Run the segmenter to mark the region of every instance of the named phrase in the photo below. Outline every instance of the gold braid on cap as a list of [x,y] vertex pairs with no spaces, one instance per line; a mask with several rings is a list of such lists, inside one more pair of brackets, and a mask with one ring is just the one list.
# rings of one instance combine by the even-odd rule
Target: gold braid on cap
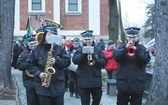
[[[46,26],[49,25],[55,25],[58,30],[58,28],[62,29],[64,27],[59,24],[51,20],[46,19],[44,20],[46,24]],[[40,32],[36,34],[36,42],[39,43],[40,43],[44,34],[44,32]]]
[[51,20],[45,19],[47,20],[44,20],[47,26],[48,25],[55,25],[58,30],[58,28],[62,29],[64,27],[59,24]]

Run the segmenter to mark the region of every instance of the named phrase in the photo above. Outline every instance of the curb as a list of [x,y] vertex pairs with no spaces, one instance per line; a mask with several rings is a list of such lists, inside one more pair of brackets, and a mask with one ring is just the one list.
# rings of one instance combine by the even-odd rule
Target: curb
[[14,85],[16,89],[16,95],[15,99],[16,101],[16,105],[20,105],[18,96],[19,96],[18,86],[16,80],[14,76],[12,74],[12,78],[14,82]]

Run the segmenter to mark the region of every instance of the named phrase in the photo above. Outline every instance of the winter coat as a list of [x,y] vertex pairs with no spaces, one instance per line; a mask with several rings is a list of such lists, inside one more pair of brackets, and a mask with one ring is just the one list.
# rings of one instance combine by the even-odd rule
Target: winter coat
[[55,59],[56,60],[54,65],[53,66],[54,70],[55,68],[55,73],[53,74],[52,75],[50,83],[50,86],[47,88],[43,87],[41,83],[41,80],[39,76],[41,72],[46,72],[44,71],[46,63],[46,62],[48,55],[48,51],[50,50],[50,46],[49,44],[45,44],[45,47],[39,46],[34,49],[32,53],[31,60],[34,66],[30,67],[30,72],[34,74],[35,75],[36,89],[37,94],[48,96],[52,96],[53,97],[58,96],[64,94],[65,90],[65,81],[64,72],[64,68],[68,67],[70,64],[70,57],[65,50],[65,49],[62,48],[62,46],[58,45],[53,48],[54,52],[52,54]]
[[92,66],[88,64],[88,57],[87,59],[88,54],[83,54],[82,51],[82,47],[78,48],[74,54],[74,55],[72,59],[73,63],[78,65],[78,87],[83,88],[88,88],[101,87],[102,85],[101,66],[102,67],[104,67],[107,63],[107,61],[104,55],[104,54],[100,48],[95,46],[94,49],[94,54],[92,54],[92,57],[95,61],[95,65],[92,65]]
[[19,56],[17,62],[17,68],[22,71],[23,71],[22,76],[23,81],[23,85],[26,87],[27,86],[34,86],[35,81],[34,83],[34,77],[29,77],[25,72],[25,70],[30,70],[28,68],[33,65],[31,64],[30,60],[30,57],[31,53],[32,53],[30,49],[23,51]]
[[146,68],[145,70],[146,65],[150,60],[151,59],[149,54],[145,47],[143,45],[139,44],[136,45],[136,48],[135,55],[131,56],[127,55],[127,51],[126,44],[123,44],[119,46],[119,48],[114,50],[114,54],[113,55],[114,59],[118,62],[117,77],[117,87],[118,91],[130,93],[138,93],[142,94],[145,89],[146,75]]
[[14,45],[13,54],[13,58],[11,66],[15,68],[16,70],[17,66],[17,61],[20,54],[23,50],[22,46],[20,46],[17,44]]
[[104,52],[105,48],[105,44],[103,40],[103,39],[98,40],[101,41],[97,43],[98,48],[99,46]]
[[113,56],[113,50],[106,48],[104,51],[105,56],[108,61],[106,66],[105,67],[106,71],[115,71],[117,68],[117,63],[112,56]]

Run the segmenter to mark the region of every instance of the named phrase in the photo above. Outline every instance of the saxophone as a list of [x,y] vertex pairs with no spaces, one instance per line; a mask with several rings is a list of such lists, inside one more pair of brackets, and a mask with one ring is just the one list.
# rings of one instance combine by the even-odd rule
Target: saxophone
[[50,85],[50,83],[52,75],[53,74],[55,73],[55,69],[51,66],[53,65],[50,65],[50,62],[49,62],[53,55],[52,56],[53,46],[55,45],[51,44],[51,47],[49,52],[48,53],[48,54],[45,67],[44,71],[45,73],[46,74],[44,79],[42,79],[42,85],[43,87],[48,88]]

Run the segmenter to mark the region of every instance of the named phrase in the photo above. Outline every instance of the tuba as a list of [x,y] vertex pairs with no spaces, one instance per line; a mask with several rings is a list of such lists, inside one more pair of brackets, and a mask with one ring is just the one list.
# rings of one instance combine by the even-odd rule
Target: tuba
[[54,46],[55,45],[51,44],[51,47],[49,52],[48,53],[47,59],[44,71],[45,73],[46,74],[44,79],[42,79],[42,86],[46,88],[48,88],[50,85],[52,75],[55,73],[55,69],[50,65],[50,62],[49,62],[52,57],[52,54]]
[[39,44],[41,41],[44,34],[44,32],[40,32],[36,34],[36,42]]
[[51,20],[46,19],[44,20],[47,26],[48,25],[55,25],[57,29],[59,29],[57,28],[63,29],[63,26]]
[[28,70],[28,69],[25,70],[26,75],[32,78],[35,77],[32,73],[31,75],[29,71]]
[[[35,77],[35,76],[28,71],[28,68],[27,70],[26,68],[25,73],[27,76],[32,78]],[[32,53],[32,52],[33,51],[29,52]]]

